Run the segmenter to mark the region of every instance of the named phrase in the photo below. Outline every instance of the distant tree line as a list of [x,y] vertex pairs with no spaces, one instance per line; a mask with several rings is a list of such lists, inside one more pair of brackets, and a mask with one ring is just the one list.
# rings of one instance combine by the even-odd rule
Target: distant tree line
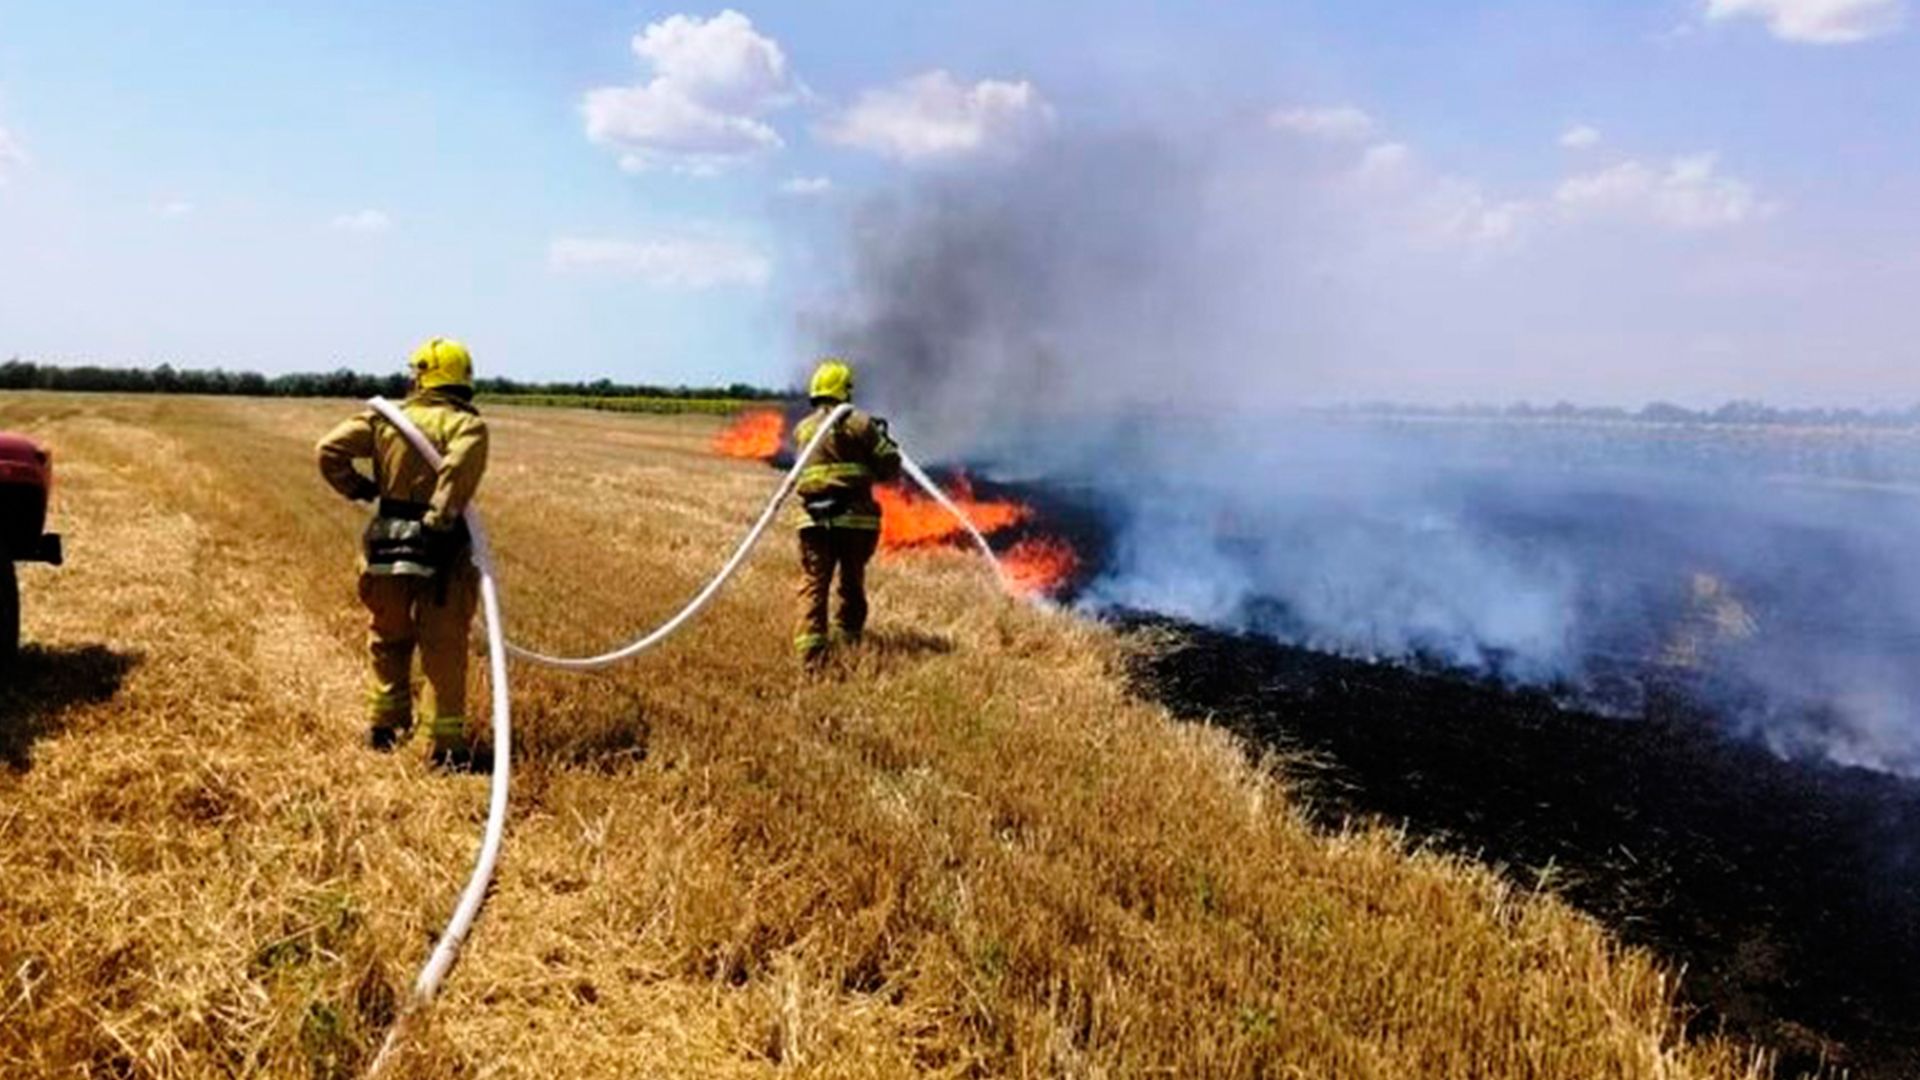
[[[0,390],[55,390],[59,391],[225,395],[276,397],[319,397],[364,398],[377,394],[389,397],[403,396],[408,389],[408,377],[399,373],[374,375],[343,368],[327,373],[300,373],[271,376],[220,369],[178,369],[166,364],[151,368],[124,368],[89,365],[67,366],[38,363],[16,359],[0,364]],[[794,392],[775,391],[738,382],[721,387],[660,386],[618,383],[605,378],[590,382],[538,383],[501,378],[476,379],[476,393],[489,396],[534,395],[574,398],[626,398],[774,401],[794,397]]]
[[1469,404],[1449,406],[1414,406],[1377,402],[1333,408],[1336,413],[1476,419],[1571,420],[1676,424],[1878,427],[1920,426],[1920,404],[1899,408],[1870,409],[1811,407],[1777,407],[1750,401],[1733,401],[1711,409],[1692,409],[1666,402],[1653,402],[1639,408],[1577,406],[1563,401],[1547,407],[1524,403],[1506,405]]
[[[370,374],[343,368],[324,373],[300,373],[271,376],[220,369],[178,369],[166,364],[151,368],[52,365],[16,359],[0,364],[0,389],[293,397],[365,398],[377,394],[393,398],[406,394],[408,381],[404,373]],[[1711,409],[1690,409],[1664,401],[1636,408],[1578,406],[1564,401],[1545,407],[1528,403],[1418,406],[1376,402],[1337,406],[1327,411],[1346,414],[1426,417],[1740,425],[1887,427],[1920,426],[1920,405],[1877,409],[1807,407],[1782,408],[1751,401],[1733,401]],[[797,400],[799,390],[775,390],[742,383],[705,387],[617,383],[605,378],[588,382],[525,382],[504,378],[481,378],[475,388],[480,395],[552,399],[544,404],[584,404],[579,399],[644,399],[685,402],[709,410],[723,403]]]

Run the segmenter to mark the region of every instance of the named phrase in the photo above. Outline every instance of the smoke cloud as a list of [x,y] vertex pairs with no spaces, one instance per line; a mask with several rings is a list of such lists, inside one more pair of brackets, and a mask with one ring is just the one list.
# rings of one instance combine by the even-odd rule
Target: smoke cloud
[[1631,714],[1653,683],[1678,685],[1777,750],[1920,776],[1920,676],[1905,659],[1920,636],[1920,576],[1907,554],[1920,523],[1920,503],[1897,484],[1920,481],[1920,450],[1887,433],[1724,430],[1618,423],[1416,419],[1304,407],[1400,386],[1404,399],[1502,378],[1517,397],[1603,386],[1502,338],[1502,298],[1527,297],[1529,325],[1564,324],[1577,334],[1629,312],[1657,324],[1672,317],[1656,273],[1592,311],[1573,303],[1582,281],[1528,282],[1546,264],[1517,248],[1529,209],[1492,201],[1446,177],[1408,177],[1405,154],[1367,154],[1356,172],[1311,146],[1128,134],[1051,140],[1016,161],[938,172],[868,202],[848,222],[845,287],[802,319],[808,342],[859,361],[865,396],[923,456],[975,462],[996,478],[1071,487],[1104,509],[1112,550],[1081,601],[1094,609],[1141,608],[1261,633],[1347,655],[1455,666]]
[[[1306,284],[1283,239],[1292,231],[1265,222],[1258,238],[1224,206],[1236,177],[1221,161],[1167,140],[1138,134],[1087,142],[1052,141],[1011,165],[942,172],[909,191],[878,197],[860,210],[851,226],[851,289],[808,319],[809,336],[860,357],[868,396],[914,418],[919,435],[950,451],[968,451],[1058,417],[1113,416],[1152,409],[1189,413],[1245,401],[1275,403],[1292,397],[1310,366],[1293,342],[1314,319],[1289,300]],[[1253,206],[1283,207],[1289,201],[1271,192]]]

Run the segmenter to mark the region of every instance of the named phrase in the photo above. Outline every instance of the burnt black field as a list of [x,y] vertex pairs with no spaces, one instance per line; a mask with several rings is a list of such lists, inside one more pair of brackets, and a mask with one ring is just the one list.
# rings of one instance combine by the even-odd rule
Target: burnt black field
[[1777,1051],[1785,1077],[1825,1067],[1868,1079],[1920,1076],[1920,505],[1920,432],[1657,426],[1367,422],[1332,422],[1303,438],[1247,443],[1222,427],[1212,459],[1146,440],[1063,455],[1004,489],[1036,503],[1042,529],[1070,537],[1086,559],[1074,602],[1143,637],[1133,688],[1188,719],[1221,725],[1280,756],[1311,821],[1330,829],[1371,821],[1407,830],[1409,841],[1475,858],[1525,886],[1549,889],[1679,970],[1695,1030],[1727,1029]]
[[1137,691],[1185,718],[1225,725],[1256,746],[1277,749],[1312,821],[1330,829],[1365,820],[1405,827],[1411,840],[1481,860],[1525,885],[1547,887],[1634,942],[1685,968],[1682,990],[1698,1029],[1724,1026],[1779,1051],[1785,1076],[1828,1062],[1876,1079],[1920,1074],[1920,784],[1866,769],[1782,758],[1757,743],[1731,736],[1681,688],[1653,688],[1645,716],[1629,719],[1564,708],[1548,692],[1519,690],[1463,674],[1341,658],[1253,636],[1135,616],[1128,625],[1156,633],[1131,675]]

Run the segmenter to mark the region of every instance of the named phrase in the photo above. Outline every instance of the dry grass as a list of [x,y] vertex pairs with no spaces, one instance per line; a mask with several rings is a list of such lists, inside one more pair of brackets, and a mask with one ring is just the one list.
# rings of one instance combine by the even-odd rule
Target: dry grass
[[[1119,689],[1117,643],[1101,630],[1006,602],[962,555],[915,555],[877,569],[877,640],[833,679],[801,685],[787,653],[791,545],[772,543],[704,620],[659,654],[600,677],[516,669],[517,769],[507,855],[489,907],[403,1070],[421,1076],[1726,1077],[1758,1075],[1738,1047],[1679,1037],[1668,977],[1553,901],[1517,894],[1477,868],[1415,852],[1382,833],[1316,836],[1289,809],[1283,782],[1214,730],[1176,724]],[[57,445],[68,568],[27,571],[29,657],[0,695],[12,769],[0,764],[0,1076],[351,1076],[364,1067],[466,874],[484,811],[484,779],[432,775],[416,753],[382,758],[359,748],[359,614],[351,594],[358,513],[323,489],[307,445],[348,403],[0,395],[0,427],[30,430]],[[605,645],[652,624],[703,581],[772,479],[765,470],[709,456],[713,420],[494,410],[495,466],[483,499],[503,555],[508,620],[527,643],[570,651]]]

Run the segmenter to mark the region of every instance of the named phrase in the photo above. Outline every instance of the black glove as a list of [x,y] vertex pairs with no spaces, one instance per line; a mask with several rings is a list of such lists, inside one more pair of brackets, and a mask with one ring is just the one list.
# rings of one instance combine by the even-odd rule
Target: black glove
[[422,536],[429,563],[437,569],[444,570],[451,566],[468,544],[468,533],[456,523],[455,527],[441,528],[423,527]]

